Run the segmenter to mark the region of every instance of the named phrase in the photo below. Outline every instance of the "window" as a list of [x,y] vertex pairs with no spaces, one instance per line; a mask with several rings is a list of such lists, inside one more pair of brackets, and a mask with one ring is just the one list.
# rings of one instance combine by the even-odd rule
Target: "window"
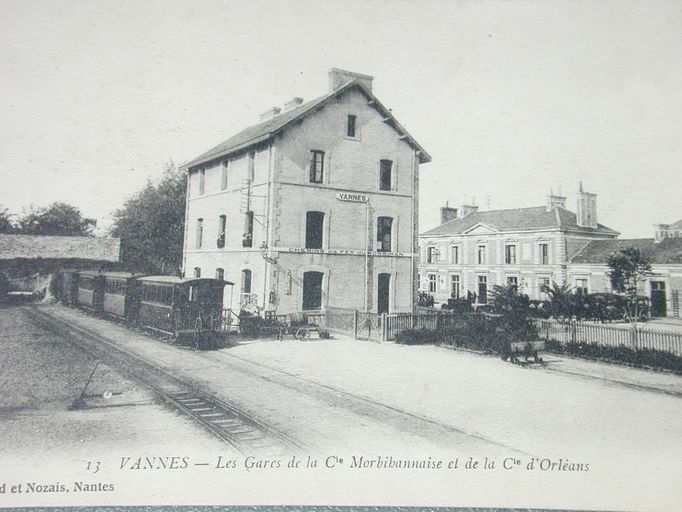
[[428,274],[428,291],[431,293],[435,293],[437,288],[436,279],[436,274]]
[[516,264],[516,245],[506,245],[505,248],[505,263],[508,264]]
[[217,242],[217,248],[225,248],[226,230],[226,215],[219,215],[219,226]]
[[478,298],[477,302],[480,304],[487,304],[487,276],[478,276]]
[[222,268],[217,268],[215,278],[219,280],[224,280],[224,269]]
[[549,264],[549,245],[546,243],[540,243],[538,247],[539,251],[539,263],[543,265],[545,265]]
[[201,218],[197,219],[196,230],[196,241],[195,248],[199,250],[202,246],[203,232],[203,220],[204,219]]
[[323,237],[324,212],[310,211],[306,215],[306,231],[305,248],[312,249],[322,249]]
[[245,223],[242,244],[243,247],[252,247],[253,239],[253,211],[247,211],[245,214]]
[[452,274],[451,277],[451,297],[454,298],[458,299],[460,296],[460,276],[457,274]]
[[121,295],[125,295],[126,288],[126,284],[125,280],[107,279],[105,285],[105,292],[108,294]]
[[588,280],[585,278],[580,278],[575,280],[575,283],[576,293],[583,294],[588,294]]
[[149,284],[145,284],[143,287],[143,295],[142,300],[146,302],[152,302],[169,305],[173,303],[173,286],[162,286]]
[[477,260],[478,264],[485,264],[486,262],[486,246],[484,245],[479,245],[477,248]]
[[507,286],[511,287],[518,291],[518,277],[514,276],[510,276],[508,277],[507,278]]
[[392,222],[394,220],[390,217],[378,217],[377,222],[377,238],[378,246],[377,250],[381,252],[390,252],[391,248]]
[[390,160],[380,160],[380,190],[384,190],[389,191],[392,189],[392,172],[393,162]]
[[203,195],[205,192],[205,169],[200,169],[199,172],[199,195]]
[[227,188],[228,174],[228,160],[224,160],[222,163],[221,170],[221,190],[225,190]]
[[356,137],[356,121],[357,117],[354,115],[348,115],[347,120],[347,136],[350,137]]
[[200,278],[201,276],[201,268],[199,267],[195,267],[194,270],[194,278]]
[[313,150],[311,153],[310,172],[309,180],[313,183],[323,183],[324,163],[324,151]]
[[459,264],[459,246],[455,245],[451,247],[451,263],[454,264]]
[[539,293],[538,295],[541,300],[549,300],[549,294],[548,294],[550,287],[550,279],[545,277],[540,277],[542,278],[538,278],[538,283]]
[[427,263],[433,263],[437,261],[439,256],[438,249],[432,246],[427,248]]
[[242,272],[241,289],[241,293],[251,293],[251,285],[252,275],[251,270],[245,268]]

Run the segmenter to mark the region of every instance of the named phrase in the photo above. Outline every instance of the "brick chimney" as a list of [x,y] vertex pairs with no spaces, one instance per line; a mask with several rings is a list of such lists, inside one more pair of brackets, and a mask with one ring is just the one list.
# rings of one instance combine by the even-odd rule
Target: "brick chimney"
[[448,201],[445,206],[440,208],[440,223],[443,224],[449,221],[457,218],[457,208],[453,208],[449,207]]
[[302,104],[303,102],[303,98],[298,97],[294,97],[284,103],[284,112],[287,112],[296,108]]
[[344,85],[355,80],[359,82],[370,91],[372,91],[372,86],[373,76],[366,75],[340,69],[336,68],[331,68],[328,73],[329,79],[329,92],[331,93],[342,87]]
[[550,193],[547,197],[546,209],[548,213],[554,209],[554,208],[558,207],[566,209],[566,197],[559,195],[555,195],[551,189]]
[[272,108],[265,112],[260,115],[260,119],[261,121],[265,121],[273,118],[281,112],[281,109],[277,107],[272,107]]
[[579,227],[594,228],[598,227],[597,219],[596,194],[592,193],[584,192],[582,182],[580,182],[578,195],[577,198],[577,224]]

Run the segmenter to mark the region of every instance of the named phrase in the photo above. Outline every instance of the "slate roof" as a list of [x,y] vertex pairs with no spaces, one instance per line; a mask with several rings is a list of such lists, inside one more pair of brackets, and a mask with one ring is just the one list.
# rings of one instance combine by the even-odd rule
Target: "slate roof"
[[421,236],[462,234],[480,223],[502,232],[506,231],[511,232],[522,230],[543,230],[560,228],[565,229],[580,230],[612,236],[617,236],[618,232],[600,224],[595,228],[584,228],[577,225],[576,214],[565,209],[558,207],[548,211],[545,206],[484,211],[471,213],[465,217],[451,220],[422,234]]
[[249,148],[266,140],[321,108],[328,102],[353,88],[357,88],[373,101],[375,107],[401,135],[405,135],[405,140],[416,149],[420,151],[420,163],[426,163],[431,161],[431,157],[398,122],[389,110],[385,108],[367,88],[357,81],[352,81],[330,93],[303,104],[296,108],[278,115],[273,118],[247,128],[199,156],[183,166],[183,168],[189,169]]
[[104,238],[73,236],[49,236],[10,234],[0,234],[0,260],[25,259],[76,259],[113,262],[118,262],[120,254],[120,238]]
[[596,240],[589,242],[586,246],[581,249],[570,259],[570,263],[579,264],[606,264],[608,256],[619,249],[629,247],[638,247],[642,253],[648,256],[653,264],[682,264],[682,238],[667,238],[657,243],[654,238],[644,238],[640,239],[630,239]]

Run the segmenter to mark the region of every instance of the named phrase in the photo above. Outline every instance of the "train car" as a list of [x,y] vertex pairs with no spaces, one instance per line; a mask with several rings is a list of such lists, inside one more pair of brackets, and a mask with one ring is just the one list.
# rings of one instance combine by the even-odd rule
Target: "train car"
[[99,313],[102,309],[104,290],[104,277],[100,271],[82,271],[78,273],[77,295],[78,305],[82,307]]
[[131,324],[137,322],[141,285],[139,278],[143,276],[128,272],[105,272],[101,274],[104,280],[103,292],[102,311],[107,314]]
[[60,275],[58,279],[58,290],[57,292],[59,300],[68,305],[74,306],[78,304],[78,285],[79,275],[77,270],[64,270]]
[[224,286],[234,284],[224,280],[204,278],[181,278],[169,276],[148,276],[137,279],[141,284],[141,296],[139,308],[139,324],[143,327],[178,338],[195,334],[199,331],[216,331],[219,327],[222,314]]

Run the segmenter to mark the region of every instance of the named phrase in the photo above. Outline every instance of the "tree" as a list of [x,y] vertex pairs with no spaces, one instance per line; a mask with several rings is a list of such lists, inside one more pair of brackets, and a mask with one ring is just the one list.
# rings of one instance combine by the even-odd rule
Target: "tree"
[[121,259],[131,270],[145,272],[168,274],[179,274],[182,262],[182,253],[184,237],[184,223],[186,192],[186,176],[176,168],[172,161],[166,165],[162,178],[156,183],[148,181],[146,187],[124,203],[123,207],[115,211],[113,215],[114,220],[111,232],[111,236],[120,237],[122,246]]
[[625,313],[631,321],[639,318],[641,305],[637,295],[638,289],[638,285],[646,279],[651,273],[651,262],[648,256],[641,252],[639,248],[635,247],[625,247],[609,255],[607,259],[607,264],[610,269],[608,275],[612,286],[615,291],[626,294],[629,300],[627,300]]
[[504,286],[494,285],[492,292],[492,302],[495,313],[501,315],[501,325],[500,332],[505,339],[505,342],[526,341],[536,339],[538,334],[537,327],[532,319],[532,315],[529,297],[524,294],[519,294],[517,286],[511,285]]
[[7,208],[0,207],[0,233],[16,233],[16,228],[12,220],[13,215],[9,213]]
[[573,303],[571,290],[568,284],[559,285],[553,281],[551,287],[547,288],[546,292],[550,298],[550,306],[551,316],[562,321],[565,320],[569,320],[573,315]]
[[71,205],[59,202],[56,202],[46,207],[36,208],[31,207],[28,212],[25,212],[19,220],[19,226],[22,234],[41,235],[82,236],[91,236],[92,232],[96,225],[96,219],[83,218],[79,209]]

